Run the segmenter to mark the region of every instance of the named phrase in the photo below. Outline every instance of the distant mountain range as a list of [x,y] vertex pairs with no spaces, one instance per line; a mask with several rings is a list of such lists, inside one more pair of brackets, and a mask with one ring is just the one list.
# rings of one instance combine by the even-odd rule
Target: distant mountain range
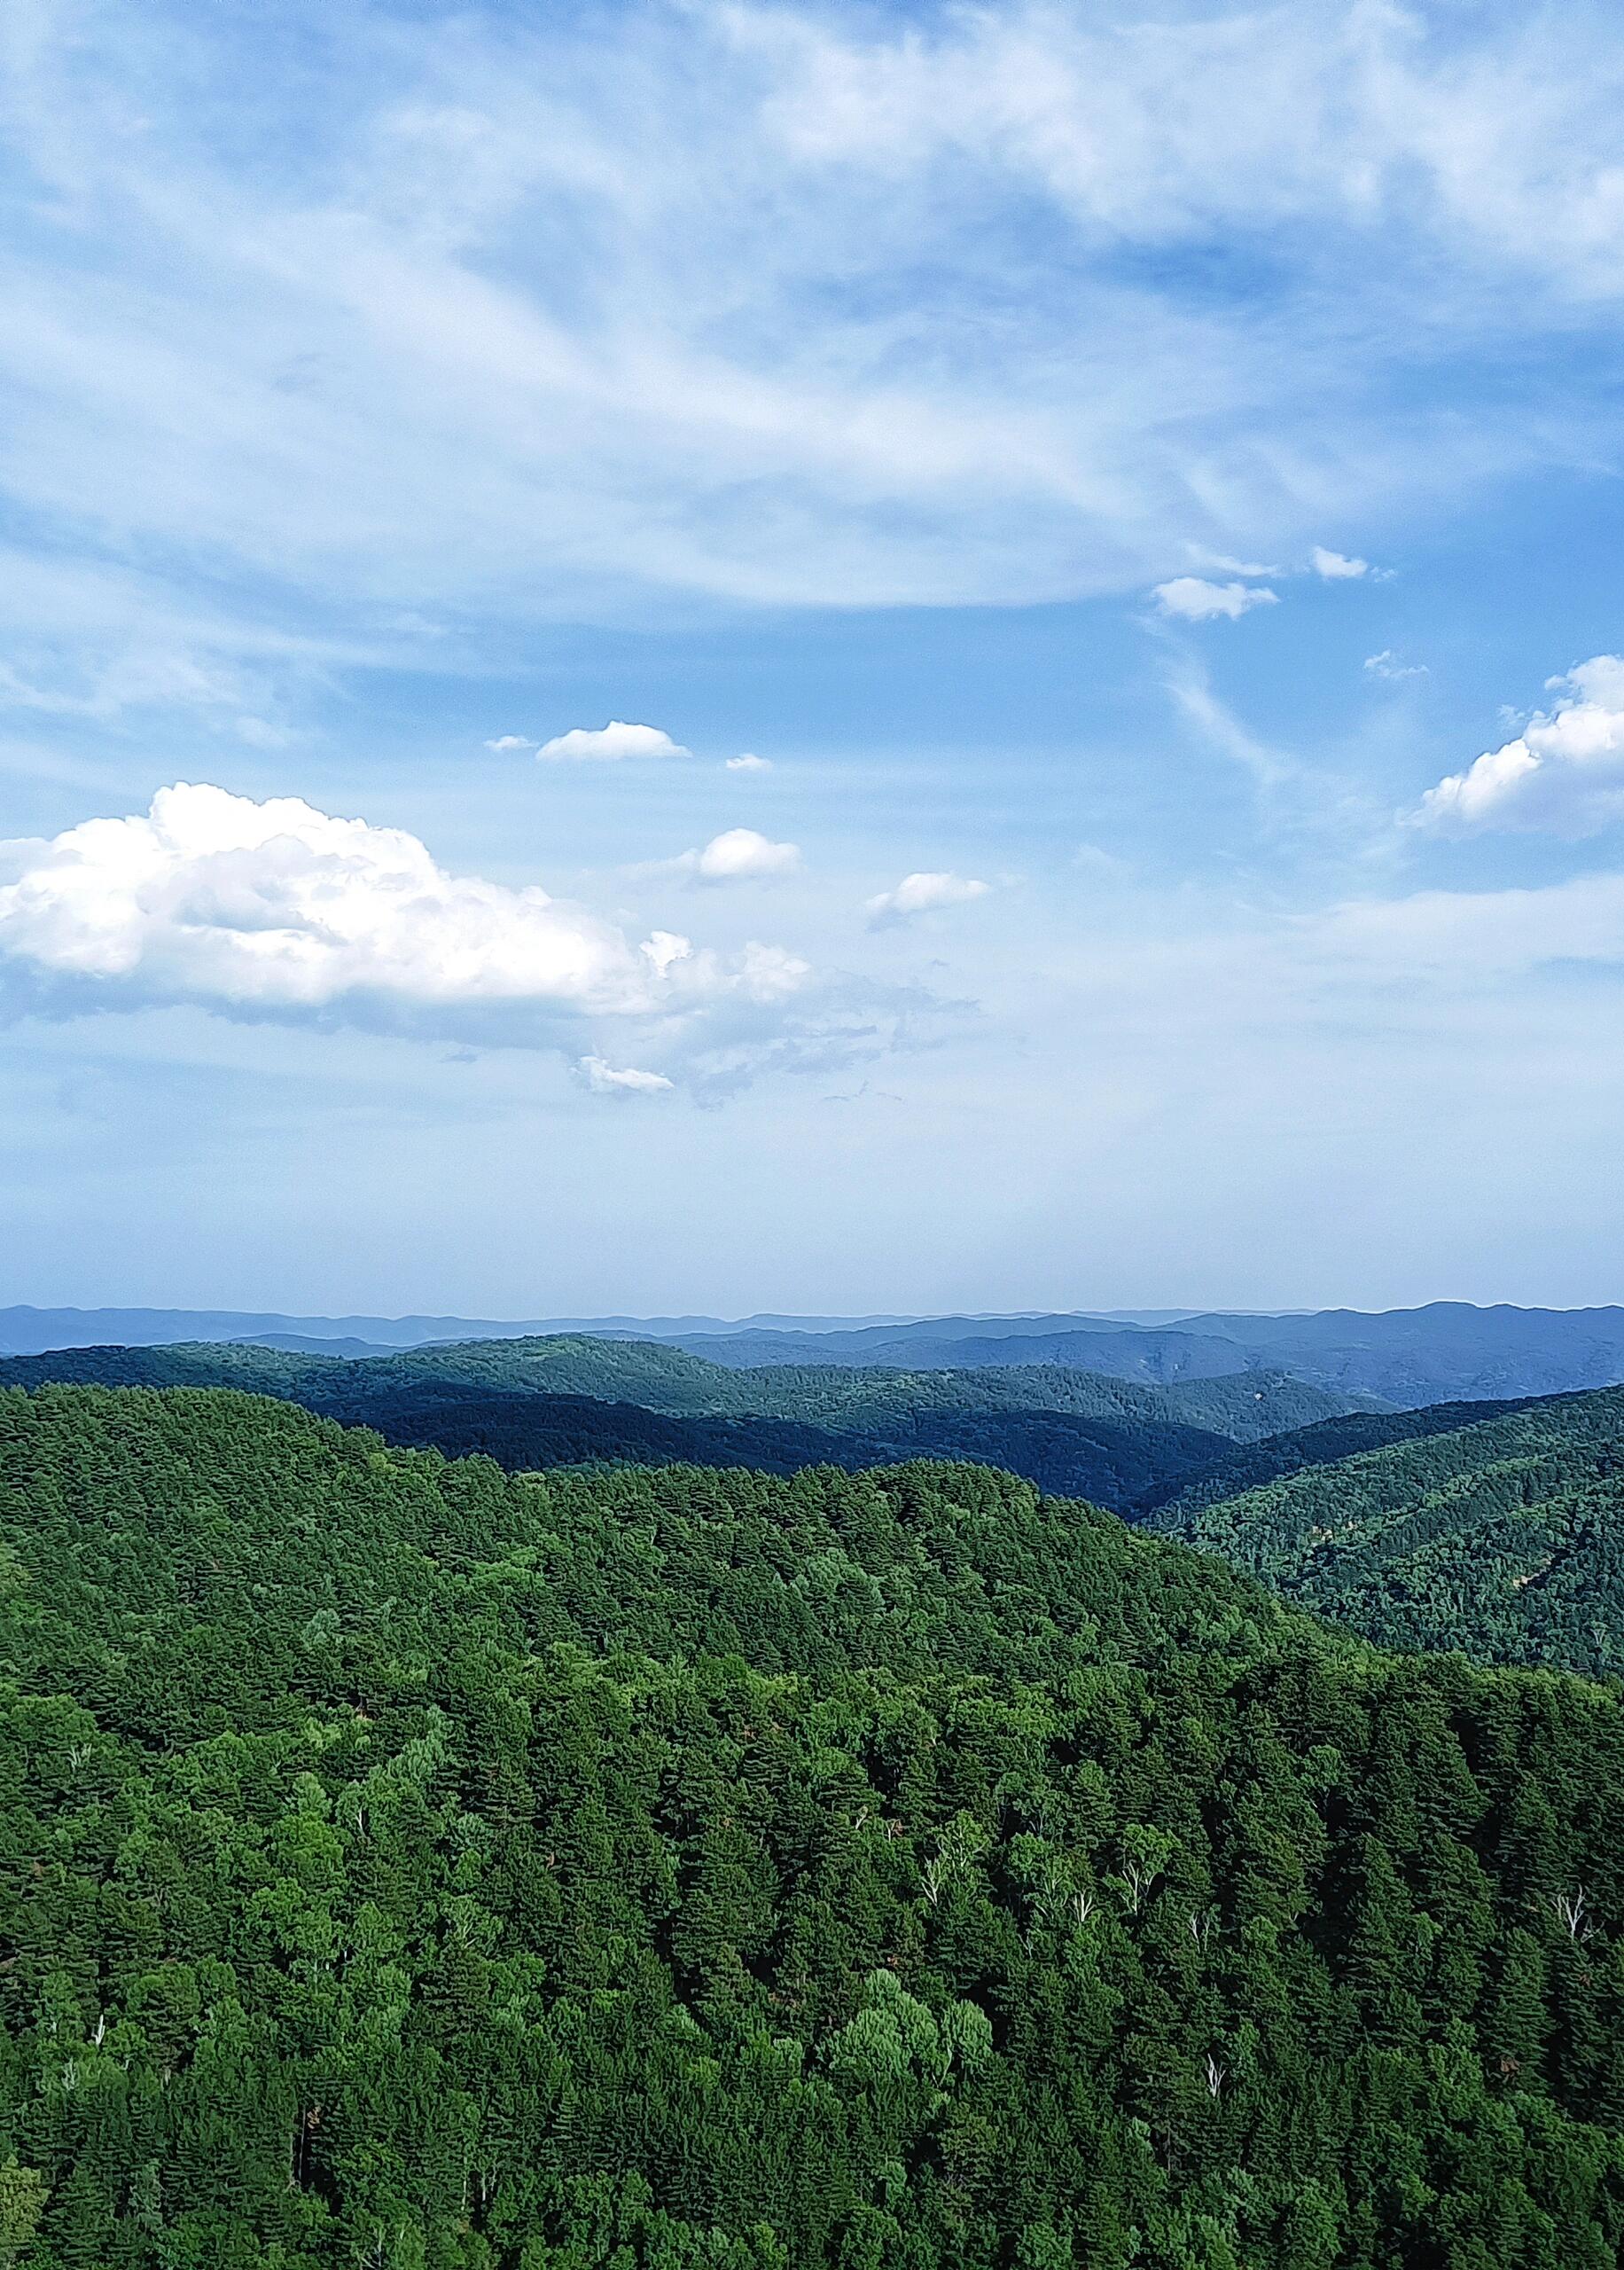
[[917,1326],[820,1333],[753,1331],[728,1335],[672,1335],[671,1343],[714,1361],[740,1367],[814,1364],[920,1369],[1049,1365],[1085,1369],[1113,1377],[1159,1382],[1227,1376],[1247,1367],[1247,1357],[1233,1342],[1173,1328],[1154,1329],[1090,1320],[1058,1328],[1061,1320],[1003,1321],[967,1334],[961,1319],[933,1319]]
[[674,1335],[681,1346],[699,1347],[713,1361],[749,1366],[808,1362],[964,1368],[1047,1362],[1156,1382],[1221,1377],[1252,1367],[1283,1373],[1350,1397],[1406,1408],[1462,1399],[1499,1399],[1562,1392],[1624,1382],[1624,1306],[1559,1311],[1441,1303],[1415,1310],[1372,1313],[1342,1311],[1267,1316],[1218,1312],[1185,1316],[1173,1324],[1134,1325],[1104,1319],[1054,1317],[980,1321],[949,1319],[816,1334],[751,1331],[722,1337]]
[[1219,1379],[1253,1370],[1289,1375],[1341,1398],[1340,1407],[1415,1407],[1460,1400],[1507,1400],[1624,1383],[1624,1306],[1557,1311],[1440,1303],[1416,1309],[1369,1313],[1347,1310],[1271,1314],[1151,1311],[862,1319],[764,1315],[733,1322],[707,1317],[559,1319],[505,1322],[442,1316],[314,1318],[232,1311],[0,1309],[0,1353],[26,1354],[72,1347],[247,1341],[286,1351],[355,1359],[441,1343],[569,1337],[663,1344],[735,1369],[808,1366],[955,1371],[1047,1365],[1154,1384]]
[[264,1312],[144,1308],[47,1309],[20,1305],[0,1309],[0,1354],[26,1354],[75,1346],[165,1345],[185,1342],[251,1341],[367,1355],[441,1341],[517,1337],[567,1332],[656,1339],[778,1330],[806,1332],[875,1328],[892,1330],[917,1320],[906,1315],[832,1318],[758,1315],[732,1321],[698,1315],[646,1319],[622,1316],[595,1319],[559,1318],[504,1321],[441,1315],[319,1317]]

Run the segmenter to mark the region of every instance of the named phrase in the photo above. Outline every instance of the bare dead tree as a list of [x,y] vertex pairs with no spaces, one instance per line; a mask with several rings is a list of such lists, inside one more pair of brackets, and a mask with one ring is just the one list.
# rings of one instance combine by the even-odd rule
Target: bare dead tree
[[1123,1863],[1120,1879],[1126,1888],[1128,1911],[1136,1916],[1140,1912],[1154,1884],[1159,1879],[1159,1872],[1144,1867],[1138,1862],[1130,1860]]
[[1572,1893],[1558,1892],[1551,1901],[1554,1910],[1572,1941],[1577,1943],[1593,1936],[1595,1926],[1589,1918],[1588,1898],[1584,1887],[1581,1883]]

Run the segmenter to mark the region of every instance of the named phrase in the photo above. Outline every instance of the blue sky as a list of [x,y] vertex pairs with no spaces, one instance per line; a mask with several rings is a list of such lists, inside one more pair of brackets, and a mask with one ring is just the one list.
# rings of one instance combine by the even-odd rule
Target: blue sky
[[6,16],[0,350],[0,1299],[486,1313],[1614,1299],[1624,1279],[1617,1129],[1624,1123],[1624,555],[1620,549],[1624,32],[1606,8],[796,5],[140,10],[19,0]]

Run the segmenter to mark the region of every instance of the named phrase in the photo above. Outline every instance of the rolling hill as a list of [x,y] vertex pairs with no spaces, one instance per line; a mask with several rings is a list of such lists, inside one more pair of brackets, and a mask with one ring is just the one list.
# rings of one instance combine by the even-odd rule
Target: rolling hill
[[1171,1323],[1144,1324],[1066,1315],[997,1319],[941,1319],[815,1335],[762,1332],[679,1342],[719,1361],[752,1366],[779,1362],[835,1362],[910,1368],[1058,1363],[1147,1381],[1221,1376],[1249,1366],[1283,1373],[1344,1396],[1347,1405],[1414,1407],[1444,1401],[1512,1399],[1624,1382],[1624,1307],[1558,1311],[1437,1303],[1413,1310],[1369,1313],[1342,1310],[1294,1314],[1190,1313]]
[[699,1314],[644,1319],[624,1317],[493,1320],[441,1315],[319,1317],[256,1311],[142,1308],[46,1308],[18,1304],[0,1308],[0,1353],[38,1353],[67,1347],[110,1345],[167,1345],[192,1340],[313,1342],[317,1353],[346,1342],[394,1348],[472,1338],[525,1336],[573,1330],[652,1340],[693,1333],[730,1335],[746,1330],[894,1329],[912,1320],[903,1316],[837,1319],[763,1314],[731,1322]]
[[1448,1401],[1519,1398],[1624,1382],[1624,1307],[1565,1311],[1437,1303],[1412,1310],[1366,1313],[1346,1310],[1281,1313],[1158,1311],[853,1319],[762,1315],[735,1324],[703,1316],[496,1322],[437,1316],[308,1318],[227,1311],[0,1308],[0,1353],[37,1353],[74,1346],[252,1340],[297,1351],[361,1357],[376,1349],[416,1349],[451,1342],[579,1338],[664,1344],[732,1368],[872,1366],[891,1370],[1007,1368],[1030,1364],[1089,1370],[1151,1384],[1224,1377],[1249,1368],[1292,1376],[1331,1394],[1342,1409],[1418,1406]]
[[1121,1507],[1207,1465],[1233,1444],[1338,1407],[1336,1398],[1292,1381],[1255,1373],[1157,1389],[1050,1366],[899,1374],[834,1366],[735,1371],[671,1346],[566,1335],[535,1340],[485,1341],[414,1350],[376,1359],[342,1360],[255,1343],[202,1343],[168,1348],[76,1349],[0,1360],[0,1382],[32,1387],[48,1380],[127,1386],[230,1386],[285,1397],[405,1445],[435,1445],[453,1454],[482,1449],[512,1469],[594,1460],[756,1466],[777,1474],[825,1461],[855,1469],[919,1455],[969,1459],[1009,1468],[1050,1490]]
[[1258,1364],[1277,1366],[1330,1388],[1368,1392],[1402,1407],[1459,1400],[1503,1399],[1567,1392],[1624,1382],[1624,1307],[1556,1311],[1437,1302],[1417,1309],[1367,1314],[1346,1310],[1269,1318],[1217,1314],[1192,1317],[1182,1329],[1230,1339]]

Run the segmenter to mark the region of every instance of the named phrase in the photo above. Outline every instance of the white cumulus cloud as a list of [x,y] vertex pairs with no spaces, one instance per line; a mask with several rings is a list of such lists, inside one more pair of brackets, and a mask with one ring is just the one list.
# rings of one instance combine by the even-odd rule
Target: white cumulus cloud
[[1221,584],[1204,578],[1186,575],[1171,579],[1155,586],[1151,595],[1163,614],[1180,619],[1197,622],[1222,617],[1234,621],[1256,606],[1277,603],[1277,594],[1269,588],[1234,581]]
[[513,734],[505,734],[488,740],[483,744],[488,750],[498,753],[504,753],[535,748],[535,744],[524,737]]
[[1384,649],[1365,658],[1362,664],[1364,671],[1380,679],[1395,682],[1418,677],[1429,674],[1425,664],[1406,664],[1392,649]]
[[597,1093],[619,1094],[650,1094],[672,1091],[675,1083],[660,1074],[634,1068],[613,1068],[598,1055],[587,1055],[581,1060],[579,1068],[590,1089]]
[[776,879],[795,873],[800,865],[800,847],[789,842],[774,842],[755,830],[739,826],[718,834],[700,849],[684,854],[677,865],[704,882],[719,883]]
[[646,724],[611,720],[605,727],[597,729],[575,728],[543,743],[537,750],[538,761],[613,762],[633,759],[685,756],[691,753],[663,731]]
[[762,1006],[785,998],[808,975],[806,964],[780,948],[753,943],[728,959],[665,930],[635,946],[617,927],[535,886],[514,888],[442,870],[419,840],[405,831],[329,815],[294,797],[257,802],[215,786],[180,783],[159,791],[146,814],[89,820],[51,839],[0,843],[0,959],[104,1006],[183,1002],[282,1017],[316,1014],[415,1029],[476,1029],[506,1040],[551,1041],[561,1021],[691,1014],[728,998]]
[[961,877],[950,872],[917,872],[909,874],[893,888],[871,897],[866,904],[871,924],[877,927],[911,918],[938,909],[963,904],[987,895],[991,887],[984,881]]
[[1350,557],[1316,544],[1311,552],[1312,568],[1316,575],[1325,580],[1345,580],[1362,578],[1371,574],[1370,564],[1362,558]]
[[753,753],[746,752],[725,760],[725,769],[737,772],[760,772],[771,769],[771,761]]
[[1482,829],[1540,830],[1572,836],[1593,834],[1624,817],[1624,658],[1604,654],[1591,659],[1550,685],[1561,696],[1550,711],[1534,714],[1522,732],[1497,748],[1482,753],[1467,770],[1447,776],[1424,795],[1411,818],[1417,825],[1447,833],[1469,833]]

